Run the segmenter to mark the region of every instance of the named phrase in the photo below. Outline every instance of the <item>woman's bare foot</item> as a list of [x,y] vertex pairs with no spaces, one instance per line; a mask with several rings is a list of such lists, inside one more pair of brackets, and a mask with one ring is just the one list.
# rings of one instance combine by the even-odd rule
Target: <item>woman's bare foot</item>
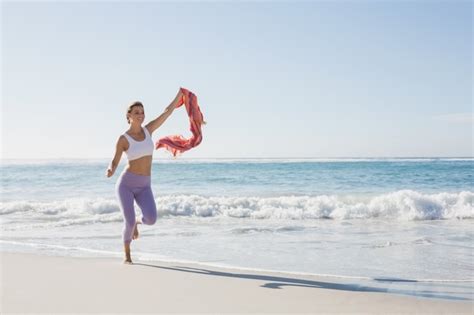
[[124,246],[125,256],[125,260],[122,262],[125,264],[133,264],[131,257],[130,244],[131,243],[125,243]]

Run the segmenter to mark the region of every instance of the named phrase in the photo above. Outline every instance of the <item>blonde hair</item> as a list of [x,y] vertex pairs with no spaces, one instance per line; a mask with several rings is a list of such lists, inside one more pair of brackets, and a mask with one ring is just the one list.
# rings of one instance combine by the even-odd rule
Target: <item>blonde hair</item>
[[143,108],[144,108],[143,104],[141,102],[137,101],[135,101],[135,102],[128,106],[126,116],[127,121],[130,125],[129,117],[128,119],[128,113],[129,115],[132,111],[134,107],[139,106]]

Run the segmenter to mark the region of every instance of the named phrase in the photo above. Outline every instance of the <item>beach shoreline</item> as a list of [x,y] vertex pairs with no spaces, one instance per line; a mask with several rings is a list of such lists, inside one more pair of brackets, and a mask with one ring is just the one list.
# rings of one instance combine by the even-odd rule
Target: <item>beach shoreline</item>
[[205,266],[188,263],[153,262],[136,260],[133,265],[126,265],[116,258],[80,258],[1,252],[1,301],[0,314],[19,313],[228,313],[362,313],[366,314],[385,313],[404,314],[408,313],[445,314],[473,314],[473,299],[447,293],[457,287],[472,286],[472,283],[457,284],[430,284],[430,289],[418,288],[418,283],[402,283],[402,287],[389,281],[379,283],[311,276],[266,272],[258,272]]

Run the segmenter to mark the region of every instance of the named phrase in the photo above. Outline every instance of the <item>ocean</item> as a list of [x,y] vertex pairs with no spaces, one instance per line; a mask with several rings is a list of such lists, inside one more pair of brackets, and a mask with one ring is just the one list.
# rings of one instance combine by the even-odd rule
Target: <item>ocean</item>
[[[152,175],[152,188],[155,196],[159,218],[154,226],[140,225],[140,238],[132,243],[132,257],[136,260],[159,260],[197,263],[208,265],[363,279],[385,278],[426,281],[472,281],[474,266],[474,186],[474,159],[466,158],[270,159],[177,159],[154,159]],[[121,164],[113,178],[106,178],[104,174],[110,160],[1,160],[0,247],[2,251],[85,257],[116,257],[121,261],[123,254],[121,236],[123,220],[115,195],[115,183],[125,164]]]

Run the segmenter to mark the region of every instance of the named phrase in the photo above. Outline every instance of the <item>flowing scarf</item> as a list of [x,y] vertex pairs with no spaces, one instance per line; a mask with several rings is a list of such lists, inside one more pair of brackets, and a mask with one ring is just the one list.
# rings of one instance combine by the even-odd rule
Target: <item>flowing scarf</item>
[[190,121],[190,130],[193,136],[189,139],[184,138],[182,135],[172,135],[161,138],[156,143],[156,149],[162,148],[162,147],[171,152],[174,157],[200,144],[202,140],[202,136],[201,125],[206,123],[204,120],[198,104],[196,95],[188,90],[180,87],[180,91],[184,94],[179,103],[176,107],[177,108],[184,104]]

